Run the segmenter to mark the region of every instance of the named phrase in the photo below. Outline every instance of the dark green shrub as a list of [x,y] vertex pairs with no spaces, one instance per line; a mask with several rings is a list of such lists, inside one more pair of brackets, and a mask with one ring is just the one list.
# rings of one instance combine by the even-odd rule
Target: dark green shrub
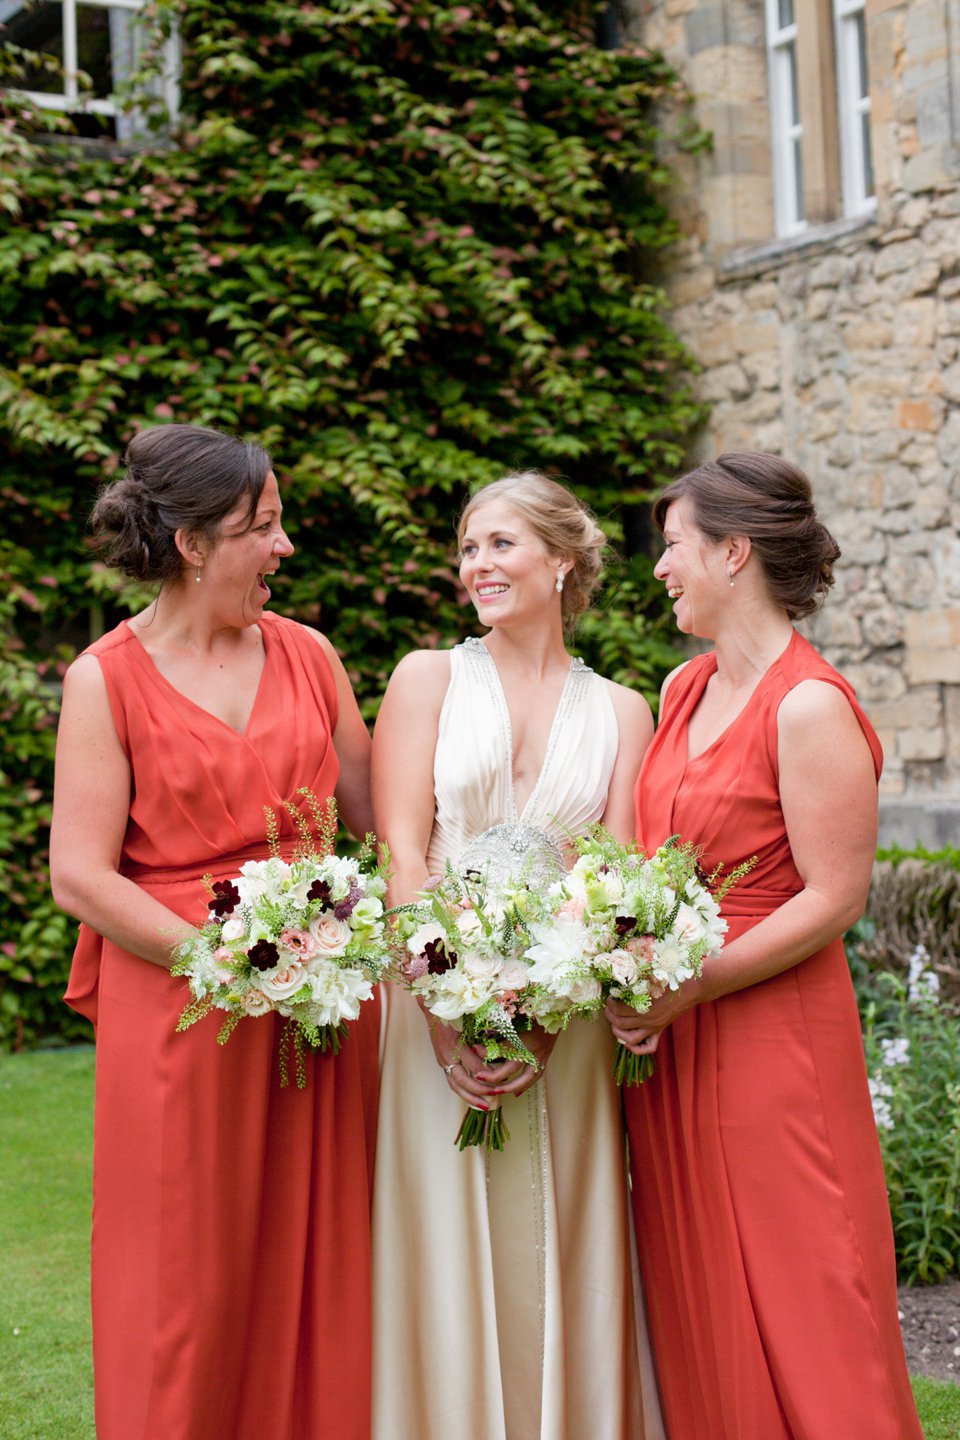
[[[653,107],[677,85],[663,60],[637,49],[602,52],[592,43],[592,14],[566,4],[503,0],[449,7],[430,0],[335,0],[326,4],[184,0],[175,9],[185,46],[185,118],[179,139],[116,157],[60,142],[41,146],[0,125],[0,427],[2,532],[25,561],[29,590],[51,576],[41,608],[17,607],[17,694],[29,687],[26,667],[117,622],[130,603],[92,563],[83,532],[97,487],[115,474],[123,446],[137,428],[175,418],[254,434],[274,450],[296,555],[276,579],[276,608],[328,631],[341,653],[369,718],[398,658],[413,646],[448,644],[476,628],[452,567],[454,517],[469,487],[517,465],[537,464],[562,474],[590,501],[629,561],[602,622],[588,621],[582,641],[589,659],[653,696],[672,660],[641,547],[645,498],[679,467],[686,431],[700,416],[679,378],[684,358],[663,317],[655,255],[674,235],[660,192],[669,179],[658,159]],[[16,841],[28,873],[42,874],[46,831],[40,820]],[[0,910],[0,944],[25,946],[23,925]],[[58,921],[50,911],[29,945],[52,945]],[[41,122],[7,97],[7,115],[22,129]],[[35,993],[23,977],[4,982],[7,995]],[[18,806],[0,801],[11,838]],[[43,970],[65,975],[64,951]],[[3,64],[14,79],[18,57],[6,49]],[[33,895],[29,918],[48,914]],[[37,774],[41,811],[50,796]]]

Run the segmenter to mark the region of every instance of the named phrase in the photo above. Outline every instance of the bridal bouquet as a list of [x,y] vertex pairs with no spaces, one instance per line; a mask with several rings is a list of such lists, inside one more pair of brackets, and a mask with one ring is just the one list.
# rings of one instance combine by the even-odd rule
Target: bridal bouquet
[[[540,913],[537,892],[522,880],[499,888],[491,884],[487,872],[472,870],[461,876],[448,864],[444,875],[431,881],[415,904],[397,908],[392,940],[395,952],[394,979],[417,995],[435,1018],[460,1030],[463,1045],[482,1047],[487,1062],[511,1058],[536,1067],[537,1061],[522,1038],[533,1022],[526,1005],[532,994],[530,967],[523,955],[531,941],[530,915]],[[456,1138],[461,1150],[479,1144],[486,1150],[501,1150],[509,1135],[499,1107],[490,1110],[468,1109]]]
[[224,1044],[241,1020],[275,1011],[287,1020],[280,1047],[281,1083],[287,1084],[287,1041],[292,1040],[298,1086],[306,1085],[303,1047],[336,1053],[347,1032],[346,1021],[356,1019],[387,963],[382,900],[387,882],[369,844],[354,858],[338,858],[333,852],[337,811],[332,797],[322,812],[314,795],[303,789],[314,825],[290,802],[286,807],[298,826],[300,838],[289,862],[278,855],[276,816],[269,814],[270,859],[245,862],[236,878],[213,882],[208,875],[203,882],[210,896],[208,922],[178,946],[172,974],[187,976],[193,998],[181,1015],[177,1029],[184,1030],[214,1009],[226,1012],[217,1040]]
[[[597,1014],[611,995],[641,1012],[665,992],[700,974],[703,960],[719,954],[728,925],[720,915],[720,900],[756,863],[752,858],[720,879],[722,866],[707,876],[699,866],[697,849],[672,836],[649,858],[632,846],[623,846],[598,825],[581,838],[570,837],[580,855],[571,872],[552,884],[546,893],[545,917],[534,919],[529,928],[534,942],[525,952],[534,992],[528,1003],[532,1014],[539,1010],[560,1016],[564,1026],[575,1016]],[[654,1071],[653,1055],[636,1056],[620,1044],[613,1070],[618,1083],[639,1084]]]

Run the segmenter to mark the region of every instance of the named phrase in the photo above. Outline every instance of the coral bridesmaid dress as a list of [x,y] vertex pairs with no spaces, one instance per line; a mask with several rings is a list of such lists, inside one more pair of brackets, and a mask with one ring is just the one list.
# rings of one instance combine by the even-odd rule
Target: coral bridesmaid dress
[[[625,1095],[631,1150],[636,1231],[669,1432],[682,1440],[922,1440],[905,1364],[897,1313],[892,1231],[853,990],[839,939],[774,978],[693,1008],[673,1023],[661,1037],[656,1075]],[[830,682],[847,696],[880,768],[881,749],[848,684],[796,633],[782,656],[767,671],[742,713],[705,753],[687,761],[687,722],[717,664],[713,654],[693,659],[671,682],[658,732],[647,754],[637,787],[639,843],[649,852],[674,832],[703,846],[706,869],[757,855],[757,865],[723,903],[732,940],[803,888],[789,848],[778,796],[777,710],[787,692],[807,677]]]
[[[279,1086],[276,1016],[243,1020],[224,1048],[215,1043],[220,1022],[212,1015],[179,1035],[175,1024],[189,993],[185,981],[82,928],[66,999],[97,1025],[92,1282],[97,1435],[103,1440],[366,1440],[370,1431],[370,1196],[377,1101],[378,1003],[367,1003],[338,1056],[307,1057],[307,1088]],[[281,815],[281,850],[291,850],[295,831],[281,804],[306,785],[322,800],[335,789],[339,768],[331,737],[338,716],[334,679],[319,645],[294,623],[266,613],[260,623],[267,655],[255,705],[242,735],[184,697],[162,677],[126,622],[91,647],[103,670],[114,720],[133,772],[130,816],[120,870],[182,917],[199,925],[208,913],[201,876],[230,877],[246,859],[267,857],[264,806]]]

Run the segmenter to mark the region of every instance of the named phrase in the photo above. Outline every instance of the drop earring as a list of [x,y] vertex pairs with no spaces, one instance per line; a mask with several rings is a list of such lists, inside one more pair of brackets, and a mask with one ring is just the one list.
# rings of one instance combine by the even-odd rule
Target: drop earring
[[201,572],[202,566],[198,565],[196,569],[196,582],[200,584],[201,578]]
[[734,586],[734,580],[732,571],[728,571],[728,576],[730,588]]
[[563,591],[564,583],[564,573],[562,570],[557,573],[556,586],[556,590],[559,594]]

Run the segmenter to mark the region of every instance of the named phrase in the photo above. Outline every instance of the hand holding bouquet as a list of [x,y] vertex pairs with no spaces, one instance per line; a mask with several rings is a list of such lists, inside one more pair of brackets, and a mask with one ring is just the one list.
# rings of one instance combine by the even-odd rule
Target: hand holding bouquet
[[[396,957],[393,978],[415,994],[438,1020],[460,1030],[462,1045],[482,1048],[487,1062],[510,1058],[536,1067],[537,1061],[523,1038],[533,1022],[525,1007],[531,992],[529,963],[522,957],[530,941],[528,914],[536,894],[522,882],[496,890],[482,872],[472,871],[461,877],[449,864],[444,876],[433,881],[415,904],[397,908],[392,941]],[[481,1145],[487,1150],[501,1150],[509,1135],[498,1105],[489,1111],[469,1107],[456,1138],[461,1150],[470,1145]]]
[[204,927],[178,946],[172,974],[186,976],[194,998],[179,1017],[178,1030],[185,1029],[215,1008],[227,1013],[217,1039],[223,1044],[244,1017],[259,1017],[274,1010],[287,1020],[280,1051],[281,1080],[287,1084],[287,1039],[292,1040],[298,1085],[305,1085],[304,1047],[336,1053],[347,1034],[346,1021],[356,1019],[387,963],[382,901],[387,881],[368,844],[355,858],[338,858],[332,851],[336,830],[336,807],[332,797],[322,813],[315,797],[304,790],[314,826],[291,803],[286,806],[300,829],[300,839],[289,862],[278,854],[276,817],[269,814],[270,859],[246,862],[235,879],[213,882],[206,876],[210,916]]
[[[673,835],[649,859],[634,846],[623,846],[598,825],[584,837],[571,839],[580,856],[571,872],[548,888],[545,916],[529,925],[534,942],[526,951],[536,992],[528,1003],[532,1012],[553,1009],[565,1025],[573,1016],[597,1014],[611,995],[643,1013],[663,993],[700,974],[703,960],[719,955],[728,924],[720,915],[720,900],[755,863],[752,858],[720,879],[721,868],[706,876],[699,865],[696,849]],[[614,1070],[618,1083],[639,1084],[654,1071],[653,1056],[636,1056],[619,1045]]]

